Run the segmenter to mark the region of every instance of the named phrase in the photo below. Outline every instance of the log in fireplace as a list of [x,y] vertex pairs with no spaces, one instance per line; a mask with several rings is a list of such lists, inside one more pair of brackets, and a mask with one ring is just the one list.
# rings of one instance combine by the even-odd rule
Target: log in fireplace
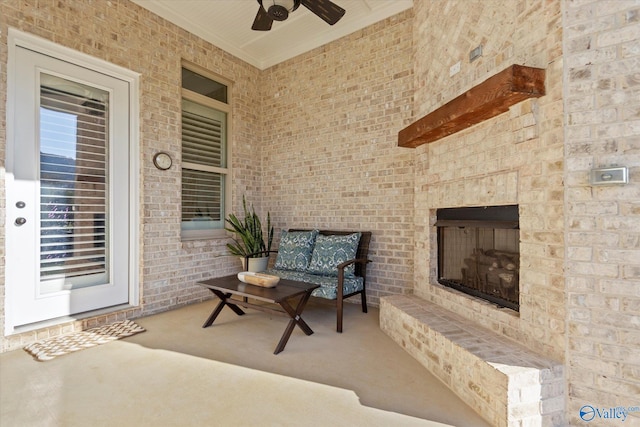
[[436,222],[438,246],[438,280],[441,284],[510,309],[519,311],[519,218],[517,205],[498,206],[451,208],[438,209]]

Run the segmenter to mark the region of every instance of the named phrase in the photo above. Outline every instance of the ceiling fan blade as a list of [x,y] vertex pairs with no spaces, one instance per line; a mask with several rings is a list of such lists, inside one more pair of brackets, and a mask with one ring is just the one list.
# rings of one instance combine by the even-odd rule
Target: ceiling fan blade
[[345,14],[345,9],[342,8],[329,0],[301,0],[301,3],[312,12],[329,24],[333,25],[339,21]]
[[272,28],[273,19],[270,17],[262,6],[260,6],[252,26],[252,30],[261,31],[268,31]]

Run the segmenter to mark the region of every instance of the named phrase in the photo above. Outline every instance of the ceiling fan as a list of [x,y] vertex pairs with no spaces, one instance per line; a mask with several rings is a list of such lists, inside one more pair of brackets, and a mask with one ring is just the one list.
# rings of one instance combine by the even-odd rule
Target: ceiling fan
[[257,0],[260,6],[252,26],[252,30],[263,31],[270,31],[273,21],[283,21],[287,19],[290,13],[297,9],[301,4],[330,25],[333,25],[341,19],[345,13],[345,9],[342,8],[329,0]]

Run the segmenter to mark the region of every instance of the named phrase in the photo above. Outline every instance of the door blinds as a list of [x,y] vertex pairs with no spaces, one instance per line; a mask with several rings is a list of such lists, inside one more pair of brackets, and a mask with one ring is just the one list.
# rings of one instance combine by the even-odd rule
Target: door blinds
[[51,291],[104,283],[108,268],[108,245],[106,229],[108,206],[108,92],[50,76],[43,75],[40,96],[40,281],[52,283]]

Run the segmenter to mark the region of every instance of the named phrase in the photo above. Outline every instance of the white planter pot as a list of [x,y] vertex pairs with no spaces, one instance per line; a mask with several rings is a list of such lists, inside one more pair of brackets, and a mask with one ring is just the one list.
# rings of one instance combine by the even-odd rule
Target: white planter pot
[[241,258],[242,265],[243,271],[256,272],[261,272],[266,270],[268,266],[269,258],[267,255],[266,257],[254,258],[248,258],[249,263],[248,268],[245,264],[245,257]]

